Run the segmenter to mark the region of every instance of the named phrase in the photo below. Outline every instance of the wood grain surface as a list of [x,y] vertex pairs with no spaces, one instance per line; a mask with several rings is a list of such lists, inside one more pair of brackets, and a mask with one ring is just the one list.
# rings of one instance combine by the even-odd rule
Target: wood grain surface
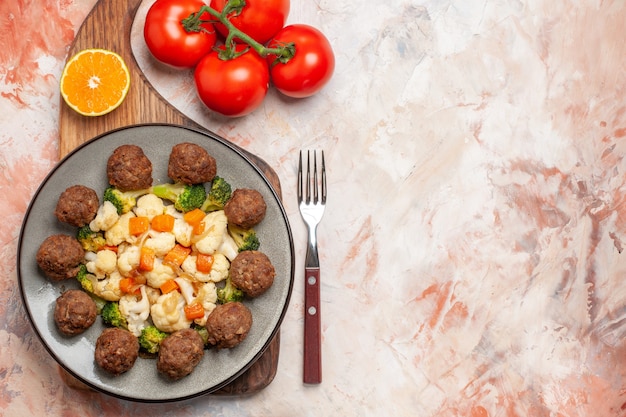
[[[68,58],[81,50],[91,48],[102,48],[116,52],[122,57],[128,66],[131,76],[130,90],[124,102],[114,111],[104,116],[92,117],[82,116],[70,109],[63,101],[60,105],[60,138],[59,145],[60,157],[63,157],[79,145],[96,136],[111,130],[130,125],[150,123],[169,123],[206,130],[185,116],[167,102],[153,87],[140,69],[133,55],[130,40],[132,24],[141,0],[99,0],[81,26],[68,54]],[[276,373],[280,347],[280,335],[278,332],[264,353],[246,372],[229,384],[210,395],[244,395],[258,392],[271,383]],[[244,150],[242,150],[264,173],[280,197],[281,193],[280,182],[276,174],[266,162]],[[61,375],[68,386],[79,389],[90,389],[61,368]]]

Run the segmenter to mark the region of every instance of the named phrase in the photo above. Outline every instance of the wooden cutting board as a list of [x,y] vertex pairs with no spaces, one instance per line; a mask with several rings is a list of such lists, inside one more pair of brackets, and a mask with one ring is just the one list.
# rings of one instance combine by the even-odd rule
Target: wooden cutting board
[[[91,48],[102,48],[116,52],[123,58],[129,69],[131,77],[130,90],[124,102],[114,111],[104,116],[90,117],[81,116],[69,108],[61,99],[60,108],[60,139],[59,146],[61,158],[84,142],[98,135],[114,129],[130,125],[149,123],[171,123],[200,129],[204,129],[172,106],[154,89],[140,69],[133,55],[130,40],[131,28],[141,0],[99,0],[81,26],[69,51],[68,58],[81,50]],[[238,395],[251,394],[259,391],[271,383],[276,373],[280,346],[280,336],[278,332],[264,353],[247,371],[231,383],[211,395]],[[279,196],[281,195],[280,183],[276,174],[266,162],[244,150],[242,150],[265,174]],[[60,368],[61,374],[67,384],[73,388],[90,389],[85,385]]]

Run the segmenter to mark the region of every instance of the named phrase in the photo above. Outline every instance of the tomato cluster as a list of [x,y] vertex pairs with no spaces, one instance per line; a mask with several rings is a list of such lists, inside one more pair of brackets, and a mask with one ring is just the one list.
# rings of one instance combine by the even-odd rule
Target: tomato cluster
[[174,67],[183,68],[194,68],[194,79],[199,98],[210,109],[226,116],[237,117],[249,114],[261,104],[268,91],[270,83],[284,95],[297,98],[309,97],[319,91],[331,79],[335,64],[334,54],[329,41],[321,32],[312,26],[301,24],[285,25],[290,7],[290,0],[211,0],[209,7],[201,0],[156,0],[147,13],[144,29],[144,36],[148,49],[157,60]]

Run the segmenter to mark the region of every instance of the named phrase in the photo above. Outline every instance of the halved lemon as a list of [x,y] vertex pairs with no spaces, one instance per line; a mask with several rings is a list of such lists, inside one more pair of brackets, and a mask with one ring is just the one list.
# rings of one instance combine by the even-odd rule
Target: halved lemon
[[65,65],[60,82],[60,92],[65,102],[73,109],[82,115],[89,116],[105,115],[121,105],[129,90],[130,84],[130,75],[127,65],[119,55],[111,51],[100,49],[85,49],[73,56]]

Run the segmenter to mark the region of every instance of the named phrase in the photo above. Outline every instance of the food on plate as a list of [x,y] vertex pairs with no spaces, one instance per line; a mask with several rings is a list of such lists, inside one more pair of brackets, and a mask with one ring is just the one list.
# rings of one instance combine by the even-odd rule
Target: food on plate
[[107,162],[107,175],[109,184],[123,192],[125,191],[142,190],[150,187],[153,181],[152,174],[152,163],[139,146],[130,144],[117,147],[110,156]]
[[246,296],[253,298],[259,296],[272,286],[275,275],[275,269],[270,260],[264,253],[257,251],[241,251],[231,263],[230,276],[233,285],[237,288],[243,291]]
[[81,227],[90,223],[96,215],[99,205],[99,199],[96,191],[88,187],[81,185],[74,185],[67,188],[59,197],[54,213],[58,220],[76,227]]
[[200,361],[204,354],[204,342],[197,330],[186,328],[175,332],[164,339],[160,344],[157,360],[157,371],[174,381],[190,374]]
[[266,210],[266,204],[262,195],[257,190],[242,188],[238,188],[233,192],[232,196],[224,207],[224,211],[229,223],[236,225],[244,229],[248,229],[256,225],[262,221],[265,216]]
[[98,338],[96,342],[94,355],[95,361],[99,367],[114,376],[117,376],[131,369],[139,355],[139,344],[137,338],[127,330],[114,327],[106,328]]
[[[54,234],[43,242],[36,260],[44,271],[55,280],[75,277],[82,290],[69,291],[57,302],[59,330],[68,335],[77,334],[91,325],[97,313],[107,329],[97,341],[95,356],[99,367],[114,375],[129,371],[141,350],[142,356],[157,357],[157,369],[173,381],[188,375],[202,358],[203,349],[211,347],[232,348],[245,339],[252,325],[252,313],[243,303],[245,296],[258,297],[272,285],[275,271],[268,257],[259,251],[260,241],[251,225],[257,225],[265,216],[266,206],[262,194],[253,189],[240,188],[233,192],[227,180],[216,175],[216,162],[201,146],[185,143],[173,148],[168,163],[175,166],[174,183],[152,185],[152,163],[137,145],[123,145],[115,149],[107,161],[107,176],[109,181],[100,206],[91,208],[93,218],[87,224],[77,227],[76,237]],[[79,211],[84,211],[81,202],[86,194],[85,190],[76,193]],[[133,343],[118,352],[115,347],[131,339]],[[208,177],[212,180],[194,183]],[[184,183],[182,175],[191,183]],[[60,200],[67,198],[66,191]]]
[[286,96],[297,98],[303,98],[311,96],[323,88],[331,78],[335,67],[335,57],[330,43],[321,31],[309,25],[295,24],[284,27],[269,43],[267,47],[272,48],[287,44],[295,44],[295,54],[289,60],[274,54],[267,55],[272,83],[276,89]]
[[57,327],[62,334],[69,336],[73,336],[81,333],[90,327],[95,322],[97,315],[97,307],[95,302],[88,294],[80,290],[72,289],[64,292],[57,298],[54,313],[54,320]]
[[180,143],[173,146],[169,157],[168,166],[168,175],[173,181],[189,185],[205,183],[213,180],[217,172],[217,167],[215,158],[208,153],[202,146],[192,143]]
[[117,53],[102,49],[86,49],[79,52],[70,59],[65,66],[61,76],[60,85],[60,93],[67,105],[81,115],[90,116],[96,116],[103,115],[112,111],[121,105],[129,91],[130,83],[130,74],[125,62]]
[[218,305],[209,316],[207,320],[206,327],[208,335],[208,343],[219,348],[233,348],[242,342],[246,337],[252,325],[252,315],[249,309],[241,302],[229,302],[229,303]]
[[85,253],[81,245],[76,238],[63,234],[56,234],[48,237],[43,241],[38,250],[36,256],[36,261],[39,267],[50,280],[54,281],[59,281],[75,277],[77,274],[84,259]]

